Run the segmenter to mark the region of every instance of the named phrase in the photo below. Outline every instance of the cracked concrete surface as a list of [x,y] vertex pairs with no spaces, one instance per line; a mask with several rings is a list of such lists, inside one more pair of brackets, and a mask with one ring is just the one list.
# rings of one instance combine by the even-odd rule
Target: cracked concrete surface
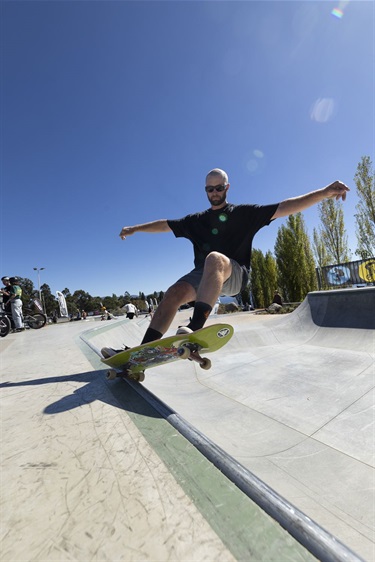
[[[208,561],[253,560],[312,560],[311,556],[269,521],[255,533],[255,525],[265,517],[225,482],[220,481],[221,496],[208,496],[209,510],[198,504],[204,494],[198,472],[194,477],[186,470],[178,477],[170,467],[186,466],[195,453],[165,421],[144,409],[121,380],[106,382],[103,366],[93,352],[104,345],[137,345],[149,321],[141,318],[133,321],[73,322],[10,335],[0,340],[2,453],[1,458],[1,560],[128,560],[181,560]],[[375,345],[374,332],[375,288],[350,292],[331,291],[329,296],[313,293],[294,314],[278,317],[240,313],[224,317],[235,327],[235,335],[227,346],[211,356],[213,368],[206,372],[190,362],[180,362],[146,371],[145,386],[269,485],[366,560],[374,560],[374,468],[374,419],[373,402]],[[202,460],[194,457],[191,465],[205,472],[207,482],[215,482],[217,477]],[[188,320],[189,311],[180,312],[170,330]],[[232,514],[227,520],[222,498],[231,498]],[[184,485],[192,477],[199,487]],[[90,348],[78,338],[83,331]],[[229,525],[238,508],[234,527]],[[210,317],[209,324],[224,318]],[[255,536],[252,547],[249,535]]]

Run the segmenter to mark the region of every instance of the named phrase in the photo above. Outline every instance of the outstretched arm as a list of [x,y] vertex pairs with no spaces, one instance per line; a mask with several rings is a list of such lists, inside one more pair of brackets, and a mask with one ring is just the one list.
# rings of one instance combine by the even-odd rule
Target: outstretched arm
[[336,181],[331,184],[321,189],[293,198],[287,199],[281,202],[272,218],[274,219],[286,216],[300,212],[313,205],[318,203],[327,198],[336,198],[336,200],[342,199],[344,202],[347,192],[351,190],[341,181]]
[[119,235],[122,240],[131,235],[137,232],[158,233],[171,231],[171,230],[166,219],[163,219],[155,221],[136,225],[135,226],[123,227]]

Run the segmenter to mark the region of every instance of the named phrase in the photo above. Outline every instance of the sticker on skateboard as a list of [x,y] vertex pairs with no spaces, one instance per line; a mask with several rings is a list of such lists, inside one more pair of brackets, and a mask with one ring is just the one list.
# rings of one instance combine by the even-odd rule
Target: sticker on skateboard
[[232,326],[227,324],[215,324],[190,333],[171,336],[125,350],[109,358],[101,358],[102,362],[112,368],[107,371],[107,378],[125,377],[139,381],[144,381],[144,371],[149,368],[158,366],[181,359],[186,359],[197,362],[202,369],[208,369],[212,366],[209,358],[202,357],[201,353],[211,353],[226,345],[233,335],[234,331]]

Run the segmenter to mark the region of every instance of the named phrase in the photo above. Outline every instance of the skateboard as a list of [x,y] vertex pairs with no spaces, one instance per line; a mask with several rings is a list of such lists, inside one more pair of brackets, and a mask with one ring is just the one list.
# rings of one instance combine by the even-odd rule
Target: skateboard
[[214,324],[191,333],[171,336],[138,346],[126,350],[106,359],[102,358],[101,361],[111,368],[107,372],[107,379],[112,380],[118,377],[124,377],[141,382],[145,379],[144,371],[148,368],[155,367],[181,359],[186,359],[197,362],[203,370],[211,368],[211,360],[201,356],[200,353],[208,353],[216,351],[225,345],[231,338],[234,332],[233,327],[227,324]]

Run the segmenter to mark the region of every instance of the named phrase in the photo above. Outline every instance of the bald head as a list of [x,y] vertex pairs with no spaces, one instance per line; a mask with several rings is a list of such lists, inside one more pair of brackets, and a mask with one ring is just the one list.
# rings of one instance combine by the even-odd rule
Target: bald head
[[223,170],[218,168],[216,168],[208,172],[206,179],[206,183],[209,178],[213,178],[213,177],[217,178],[225,184],[228,184],[228,177],[227,173]]

